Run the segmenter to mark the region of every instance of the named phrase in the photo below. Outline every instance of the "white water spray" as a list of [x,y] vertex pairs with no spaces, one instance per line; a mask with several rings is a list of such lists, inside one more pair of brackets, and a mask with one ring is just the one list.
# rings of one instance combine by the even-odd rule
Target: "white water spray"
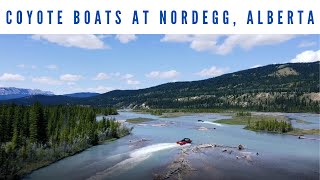
[[208,121],[205,121],[200,123],[210,124],[218,126],[220,126],[220,127],[224,125],[221,124]]
[[133,168],[134,167],[143,161],[147,159],[154,153],[162,150],[180,147],[181,146],[175,143],[159,143],[161,144],[156,144],[148,146],[138,149],[134,151],[129,154],[130,157],[105,170],[101,172],[96,173],[95,175],[87,179],[91,180],[100,179],[104,179],[109,176],[116,175]]

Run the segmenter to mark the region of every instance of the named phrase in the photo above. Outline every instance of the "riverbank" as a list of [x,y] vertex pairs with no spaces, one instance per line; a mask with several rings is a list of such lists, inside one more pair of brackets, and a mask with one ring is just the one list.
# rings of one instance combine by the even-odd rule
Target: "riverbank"
[[83,152],[92,147],[114,141],[130,134],[133,128],[129,128],[125,126],[121,123],[117,121],[102,120],[98,123],[102,124],[106,124],[110,123],[104,131],[99,133],[94,136],[94,139],[89,138],[85,139],[79,139],[75,141],[71,142],[66,142],[62,144],[58,145],[42,145],[32,144],[29,146],[15,150],[9,149],[10,145],[7,145],[7,149],[1,149],[0,155],[0,159],[1,167],[5,167],[1,170],[0,179],[21,179],[26,176],[37,170],[44,168],[59,161],[64,159],[78,154]]
[[125,120],[125,122],[132,123],[133,124],[137,124],[145,122],[153,121],[154,119],[147,118],[143,118],[139,117],[140,118],[134,118]]
[[266,121],[275,119],[280,120],[287,120],[289,119],[283,116],[274,116],[260,115],[242,116],[238,116],[235,114],[229,114],[233,116],[232,117],[231,119],[225,119],[214,121],[214,122],[223,124],[234,125],[247,125],[249,120],[252,123],[254,123],[261,120],[265,120]]
[[97,121],[97,114],[113,115],[117,113],[115,109],[107,108],[96,108],[84,106],[44,106],[37,102],[30,106],[15,105],[13,104],[0,106],[0,110],[2,118],[0,126],[2,127],[0,134],[0,179],[18,179],[22,176],[40,168],[62,159],[78,153],[105,140],[121,137],[130,133],[131,129],[126,127],[119,122],[104,118],[100,121]]
[[138,110],[133,110],[133,112],[148,114],[149,114],[162,117],[164,118],[177,117],[184,116],[185,114],[198,113],[223,113],[234,112],[233,110],[213,109],[136,109]]
[[287,133],[286,134],[298,136],[303,135],[320,135],[320,129],[300,129],[296,128],[291,131]]
[[[144,114],[149,114],[158,116],[177,115],[181,114],[182,117],[184,114],[201,113],[211,113],[228,114],[233,114],[241,112],[250,112],[255,113],[253,112],[268,113],[302,113],[319,114],[318,112],[308,111],[259,111],[252,109],[245,109],[229,108],[225,109],[219,108],[213,108],[209,109],[133,109],[132,112],[134,112]],[[175,117],[179,117],[181,116],[177,116]]]
[[[61,157],[55,160],[49,161],[42,161],[34,163],[31,163],[29,164],[18,173],[17,176],[13,177],[15,179],[20,179],[32,173],[33,172],[51,165],[57,162],[66,158],[74,156],[83,152],[92,147],[100,145],[117,140],[123,137],[118,137],[120,138],[112,138],[101,141],[96,145],[89,145],[86,147],[80,150],[67,154],[65,154]],[[128,135],[123,136],[124,137]]]
[[159,117],[162,118],[175,118],[183,116],[187,116],[191,114],[192,113],[184,112],[175,112],[171,113],[164,113]]
[[290,123],[292,121],[297,121],[297,123],[309,124],[313,124],[311,123],[306,121],[300,120],[293,120],[284,116],[274,115],[258,115],[242,116],[238,116],[234,114],[231,119],[225,119],[214,121],[216,123],[232,125],[245,125],[244,129],[259,132],[264,132],[281,134],[285,134],[298,136],[309,135],[320,135],[320,129],[307,129],[293,128],[292,130],[284,132],[278,131],[272,131],[258,130],[247,125],[250,123],[250,124],[254,124],[259,121],[272,121],[276,120],[277,121],[281,121]]

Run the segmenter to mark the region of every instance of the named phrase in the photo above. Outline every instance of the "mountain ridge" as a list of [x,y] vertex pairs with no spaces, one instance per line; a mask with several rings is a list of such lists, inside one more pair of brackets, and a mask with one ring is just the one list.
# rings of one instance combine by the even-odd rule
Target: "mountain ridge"
[[[226,109],[230,108],[237,109],[248,109],[262,111],[286,111],[290,112],[303,111],[307,111],[318,112],[320,95],[319,90],[319,62],[311,63],[297,63],[275,64],[229,73],[216,77],[202,80],[166,83],[156,86],[143,89],[133,90],[115,90],[97,96],[79,99],[61,98],[54,103],[69,104],[74,104],[96,106],[107,106],[137,108],[221,108]],[[29,104],[36,100],[42,102],[41,98],[34,96],[33,99],[29,99],[21,98],[10,102]],[[47,98],[47,102],[54,101]]]
[[45,91],[38,89],[28,89],[24,88],[8,87],[0,87],[0,100],[7,100],[12,99],[21,98],[29,96],[38,95],[46,95],[51,96],[55,94],[50,91]]

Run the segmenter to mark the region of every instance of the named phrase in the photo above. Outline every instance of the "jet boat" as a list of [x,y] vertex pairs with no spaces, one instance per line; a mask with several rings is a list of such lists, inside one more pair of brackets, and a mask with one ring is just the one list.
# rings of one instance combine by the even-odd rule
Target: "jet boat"
[[188,143],[191,143],[193,141],[189,138],[186,138],[182,139],[182,140],[177,142],[177,144],[182,145],[184,145]]

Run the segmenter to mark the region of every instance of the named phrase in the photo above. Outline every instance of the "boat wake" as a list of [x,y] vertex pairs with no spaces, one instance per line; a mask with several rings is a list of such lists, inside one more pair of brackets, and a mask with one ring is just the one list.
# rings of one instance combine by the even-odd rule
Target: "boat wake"
[[131,169],[137,165],[150,157],[153,153],[167,149],[176,148],[180,147],[181,146],[175,143],[159,143],[161,144],[156,144],[144,147],[136,150],[130,153],[128,158],[101,172],[99,172],[87,179],[89,180],[104,179],[108,177],[118,175],[126,171]]
[[104,164],[112,162],[119,161],[119,160],[127,157],[126,153],[121,153],[123,154],[118,154],[110,156],[98,161],[91,163],[87,165],[82,168],[81,169],[81,170],[88,171],[88,169],[95,169],[96,167],[101,165]]
[[200,123],[210,124],[218,126],[220,126],[220,127],[224,125],[221,124],[208,121],[205,121]]

